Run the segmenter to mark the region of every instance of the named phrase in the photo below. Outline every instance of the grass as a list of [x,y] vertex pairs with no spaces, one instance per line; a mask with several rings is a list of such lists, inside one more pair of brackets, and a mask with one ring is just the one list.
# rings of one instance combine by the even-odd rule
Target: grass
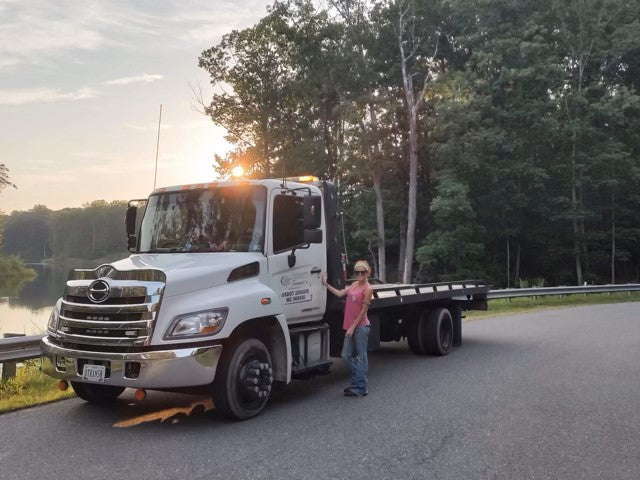
[[40,371],[40,359],[26,361],[17,368],[16,376],[4,382],[0,382],[0,413],[6,412],[44,403],[55,401],[66,398],[72,397],[74,394],[71,388],[64,392],[57,390],[57,380],[47,376]]
[[584,305],[630,302],[640,302],[640,292],[617,292],[613,293],[589,294],[578,294],[562,296],[554,296],[528,297],[509,299],[501,299],[489,300],[489,309],[486,311],[472,311],[466,312],[466,319],[471,320],[479,318],[523,312],[528,311]]

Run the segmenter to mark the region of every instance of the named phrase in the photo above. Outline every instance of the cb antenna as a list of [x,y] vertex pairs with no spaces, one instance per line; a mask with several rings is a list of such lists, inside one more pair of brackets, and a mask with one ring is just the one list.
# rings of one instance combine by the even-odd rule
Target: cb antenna
[[158,160],[159,145],[160,137],[160,132],[162,113],[162,104],[160,104],[159,118],[158,127],[157,138],[156,153],[155,160],[155,164],[154,183],[153,188],[155,191],[156,187],[157,174]]
[[282,183],[283,188],[287,188],[286,183],[286,162],[284,156],[282,159],[282,173],[283,185]]

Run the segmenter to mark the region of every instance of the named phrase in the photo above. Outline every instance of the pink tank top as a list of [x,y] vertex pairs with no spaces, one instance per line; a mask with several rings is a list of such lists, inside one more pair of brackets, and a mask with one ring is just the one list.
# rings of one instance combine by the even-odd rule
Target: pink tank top
[[[356,282],[349,287],[347,292],[344,313],[343,328],[345,331],[349,329],[355,319],[360,311],[361,310],[365,292],[370,286],[367,282],[363,286],[359,286]],[[370,324],[366,313],[357,326],[366,326]]]

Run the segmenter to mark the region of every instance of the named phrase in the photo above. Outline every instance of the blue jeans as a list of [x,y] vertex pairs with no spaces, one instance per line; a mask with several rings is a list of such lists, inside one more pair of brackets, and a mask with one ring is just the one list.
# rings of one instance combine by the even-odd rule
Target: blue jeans
[[368,364],[367,351],[370,326],[358,326],[351,337],[345,335],[344,340],[343,347],[341,355],[351,375],[351,390],[360,395],[364,394],[367,390],[367,376]]

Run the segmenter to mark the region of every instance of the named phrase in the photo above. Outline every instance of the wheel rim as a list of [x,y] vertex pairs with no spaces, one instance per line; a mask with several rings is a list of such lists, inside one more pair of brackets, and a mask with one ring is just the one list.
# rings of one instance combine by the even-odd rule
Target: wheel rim
[[272,369],[269,363],[264,359],[255,354],[250,354],[245,357],[239,370],[237,381],[238,401],[245,410],[255,410],[265,404],[269,396],[273,382]]
[[453,332],[452,331],[452,326],[451,322],[446,317],[442,323],[441,322],[439,336],[440,340],[440,344],[443,350],[448,350],[451,344]]

